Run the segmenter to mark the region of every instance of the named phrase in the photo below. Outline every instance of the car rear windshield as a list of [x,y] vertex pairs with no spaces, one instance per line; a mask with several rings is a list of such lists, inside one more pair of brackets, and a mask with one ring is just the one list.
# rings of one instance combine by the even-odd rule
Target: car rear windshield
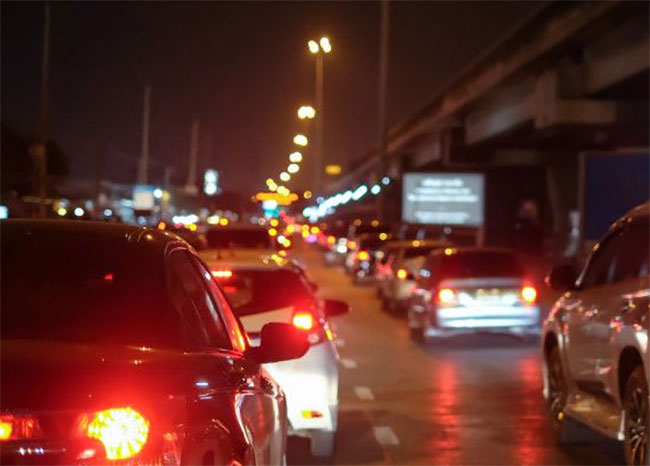
[[295,271],[285,270],[233,270],[232,276],[218,280],[236,314],[242,316],[256,314],[293,306],[305,306],[311,303],[314,298],[309,286],[301,275]]
[[444,278],[498,277],[523,277],[524,273],[523,268],[517,258],[512,253],[493,251],[479,251],[473,252],[458,253],[448,256],[444,256],[441,273]]
[[158,267],[145,267],[146,257],[133,254],[132,250],[101,247],[101,240],[92,246],[89,241],[75,243],[30,243],[29,247],[18,249],[10,248],[3,240],[2,258],[1,331],[3,339],[30,339],[83,342],[98,342],[178,348],[183,345],[173,310],[166,299],[164,275],[155,271],[162,269],[162,258]]
[[223,249],[227,248],[244,249],[269,249],[272,247],[269,235],[264,229],[246,229],[225,228],[221,229],[213,229],[208,231],[206,235],[209,248],[214,249]]

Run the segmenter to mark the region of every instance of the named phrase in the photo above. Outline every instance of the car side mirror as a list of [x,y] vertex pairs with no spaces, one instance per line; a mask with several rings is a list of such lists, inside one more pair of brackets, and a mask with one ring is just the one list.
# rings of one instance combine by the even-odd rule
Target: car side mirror
[[568,264],[555,267],[552,269],[545,279],[546,285],[557,291],[566,291],[575,289],[575,284],[578,274],[577,269],[572,265]]
[[283,361],[300,358],[307,352],[310,346],[307,333],[287,323],[272,322],[267,324],[262,327],[260,335],[260,345],[256,347],[252,347],[248,349],[248,355],[260,364]]
[[350,312],[350,306],[345,302],[340,300],[330,299],[326,299],[324,304],[324,308],[325,314],[328,318],[336,316],[345,314]]

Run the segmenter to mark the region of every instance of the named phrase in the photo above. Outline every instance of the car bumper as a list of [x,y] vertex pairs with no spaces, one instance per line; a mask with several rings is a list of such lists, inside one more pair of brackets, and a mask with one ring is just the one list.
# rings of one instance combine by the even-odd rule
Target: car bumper
[[540,334],[540,311],[538,306],[483,306],[478,308],[456,307],[446,307],[437,309],[428,333],[444,332],[483,331],[504,332],[522,334]]
[[305,356],[300,359],[264,365],[269,372],[284,390],[287,402],[287,408],[291,434],[300,434],[305,431],[312,430],[336,430],[337,424],[338,400],[338,378],[339,366],[338,355],[333,345],[329,341],[320,343],[311,347]]

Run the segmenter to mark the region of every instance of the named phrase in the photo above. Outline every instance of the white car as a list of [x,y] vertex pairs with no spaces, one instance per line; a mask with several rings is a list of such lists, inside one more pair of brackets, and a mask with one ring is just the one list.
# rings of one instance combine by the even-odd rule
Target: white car
[[452,247],[436,250],[428,256],[418,278],[416,287],[409,302],[408,321],[412,338],[420,341],[427,338],[478,331],[516,334],[523,336],[540,334],[540,311],[537,302],[537,289],[533,282],[527,278],[523,267],[513,252],[502,248]]
[[649,227],[650,207],[646,204],[632,211],[614,224],[604,239],[597,244],[579,277],[573,266],[567,265],[553,269],[547,280],[552,287],[563,293],[554,305],[543,327],[542,347],[544,359],[544,396],[548,399],[551,421],[561,444],[584,441],[582,430],[587,426],[617,440],[622,441],[626,462],[635,465],[649,465],[648,448],[650,429],[650,402],[648,388],[650,373],[648,335],[650,303],[649,253],[650,231]]
[[412,291],[416,284],[415,279],[424,264],[425,256],[434,250],[446,247],[449,243],[433,240],[392,241],[384,250],[382,257],[378,262],[375,272],[377,287],[377,293],[382,302],[382,307],[392,312],[405,311]]
[[268,258],[255,261],[231,261],[211,264],[212,274],[218,281],[247,332],[253,344],[259,342],[259,333],[264,325],[271,322],[287,322],[307,332],[311,347],[302,358],[285,362],[269,364],[265,367],[286,393],[290,434],[309,437],[311,441],[311,453],[316,456],[332,456],[334,449],[334,443],[338,420],[339,355],[333,343],[334,336],[328,322],[329,317],[349,312],[348,304],[340,301],[318,298],[315,293],[316,286],[307,280],[304,271],[291,262]]

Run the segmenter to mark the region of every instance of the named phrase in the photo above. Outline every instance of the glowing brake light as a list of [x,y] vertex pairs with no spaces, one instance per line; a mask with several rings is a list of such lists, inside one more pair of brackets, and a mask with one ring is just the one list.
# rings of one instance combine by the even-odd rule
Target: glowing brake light
[[449,304],[455,301],[456,297],[456,293],[452,289],[448,288],[443,288],[437,293],[437,297],[439,302],[445,304]]
[[528,304],[532,304],[535,302],[537,295],[537,291],[533,286],[527,285],[521,289],[521,298]]
[[150,427],[149,421],[131,407],[106,410],[84,415],[81,421],[80,426],[83,434],[90,438],[99,440],[104,446],[107,460],[122,460],[130,458],[140,453],[146,444]]
[[314,319],[312,314],[307,312],[298,312],[294,314],[292,320],[292,324],[297,328],[307,331],[311,330],[314,326]]
[[357,258],[362,261],[368,261],[370,258],[370,256],[368,252],[363,250],[357,253]]
[[212,270],[211,273],[213,277],[218,278],[231,278],[233,274],[234,273],[230,270]]
[[399,280],[404,280],[407,278],[408,274],[407,270],[403,268],[399,268],[401,269],[398,269],[396,274]]
[[12,419],[8,417],[4,417],[0,419],[0,441],[5,441],[10,439],[12,434],[13,426]]
[[33,439],[42,435],[41,427],[38,421],[35,417],[22,415],[0,415],[0,441]]

